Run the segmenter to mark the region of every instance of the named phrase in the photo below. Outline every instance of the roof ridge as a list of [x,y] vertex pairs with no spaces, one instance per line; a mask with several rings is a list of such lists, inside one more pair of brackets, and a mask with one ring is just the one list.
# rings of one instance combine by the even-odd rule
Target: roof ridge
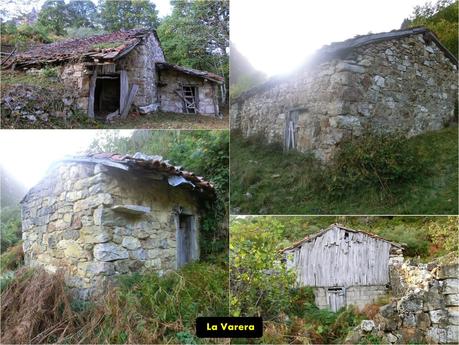
[[[428,34],[430,39],[432,40],[452,63],[458,66],[458,61],[454,55],[441,43],[435,33],[428,28],[420,26],[412,28],[394,30],[386,32],[374,33],[363,35],[358,35],[352,38],[337,42],[333,42],[316,50],[309,60],[298,69],[301,69],[310,64],[314,65],[332,58],[340,53],[373,43],[378,43],[387,40],[396,39],[400,39],[408,36],[420,34]],[[292,76],[293,72],[286,75],[277,75],[272,77],[268,80],[247,90],[239,95],[234,101],[240,103],[264,90],[268,90],[274,86],[279,82],[287,80]]]
[[336,227],[340,228],[340,229],[357,233],[362,233],[373,238],[387,242],[394,246],[399,248],[403,248],[401,244],[388,240],[376,234],[371,233],[366,231],[353,229],[346,227],[339,223],[334,223],[314,234],[310,234],[306,236],[300,240],[295,242],[290,246],[281,250],[281,253],[295,248],[306,242],[308,242],[320,236]]

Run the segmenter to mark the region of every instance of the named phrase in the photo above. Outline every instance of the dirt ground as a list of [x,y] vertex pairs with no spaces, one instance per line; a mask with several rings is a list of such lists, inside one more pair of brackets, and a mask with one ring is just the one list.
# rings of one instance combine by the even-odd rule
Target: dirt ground
[[229,119],[228,112],[225,110],[223,118],[217,118],[208,116],[189,114],[165,113],[161,112],[144,115],[140,115],[130,114],[126,120],[119,120],[109,125],[103,126],[107,128],[134,128],[157,129],[229,129]]

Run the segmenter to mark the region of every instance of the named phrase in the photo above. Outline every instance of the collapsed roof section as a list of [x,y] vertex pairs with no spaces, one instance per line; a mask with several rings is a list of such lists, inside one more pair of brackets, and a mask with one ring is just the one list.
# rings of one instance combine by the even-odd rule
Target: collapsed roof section
[[167,63],[163,62],[158,62],[155,67],[159,70],[171,70],[175,71],[196,77],[210,80],[219,84],[223,84],[224,80],[224,78],[220,76],[210,72],[202,71],[190,68]]
[[155,31],[150,31],[143,29],[131,29],[133,30],[120,31],[107,34],[93,36],[85,38],[68,40],[47,44],[40,45],[25,52],[17,54],[14,61],[17,67],[27,67],[60,62],[64,62],[73,60],[78,61],[93,61],[97,60],[99,62],[116,60],[126,55],[140,43],[150,34],[154,34],[157,39],[159,40]]

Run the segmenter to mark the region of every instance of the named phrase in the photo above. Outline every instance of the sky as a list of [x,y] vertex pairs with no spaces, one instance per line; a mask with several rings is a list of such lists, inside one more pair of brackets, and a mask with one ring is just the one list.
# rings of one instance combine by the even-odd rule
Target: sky
[[[93,140],[97,136],[101,134],[102,130],[79,130],[73,129],[71,130],[2,130],[0,134],[0,163],[15,179],[26,187],[31,188],[43,178],[50,164],[68,155],[76,154],[85,150]],[[121,136],[130,136],[133,130],[119,130]]]
[[254,67],[270,76],[289,72],[303,63],[314,51],[327,44],[344,40],[359,35],[389,31],[395,29],[399,29],[403,20],[411,15],[415,6],[425,4],[427,0],[286,0],[230,0],[230,38],[242,55],[246,57]]
[[[18,10],[27,12],[31,11],[34,6],[36,10],[39,10],[45,1],[46,0],[1,0],[2,5],[0,6],[4,6],[11,11],[15,12]],[[149,0],[156,5],[156,9],[158,10],[159,17],[161,18],[171,13],[172,9],[170,5],[170,0]],[[98,4],[98,0],[90,0],[96,4]],[[69,0],[64,1],[69,2]]]

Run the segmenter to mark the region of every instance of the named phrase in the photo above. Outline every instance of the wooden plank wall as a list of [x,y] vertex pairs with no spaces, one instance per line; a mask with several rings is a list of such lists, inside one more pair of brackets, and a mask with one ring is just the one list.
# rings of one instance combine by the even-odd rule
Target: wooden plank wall
[[309,286],[324,287],[341,286],[345,287],[359,285],[383,285],[389,283],[389,254],[391,245],[387,242],[373,238],[362,233],[349,232],[336,227],[309,242],[305,242],[299,247],[291,251],[292,261],[288,262],[288,267],[294,267],[297,272],[299,286]]

